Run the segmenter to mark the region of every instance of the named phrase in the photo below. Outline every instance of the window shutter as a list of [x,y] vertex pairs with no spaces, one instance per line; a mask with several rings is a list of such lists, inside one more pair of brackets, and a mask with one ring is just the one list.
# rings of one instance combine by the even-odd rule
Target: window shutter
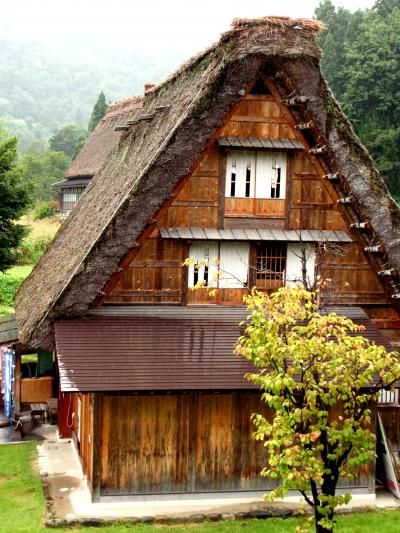
[[247,242],[220,242],[220,266],[223,271],[220,272],[219,279],[219,288],[242,288],[247,285],[248,281],[249,259],[250,244]]

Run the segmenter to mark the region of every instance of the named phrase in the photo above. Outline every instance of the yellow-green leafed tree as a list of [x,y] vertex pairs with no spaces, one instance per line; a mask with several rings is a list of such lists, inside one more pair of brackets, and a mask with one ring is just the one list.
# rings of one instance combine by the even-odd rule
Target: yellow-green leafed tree
[[237,354],[252,362],[259,371],[245,376],[262,390],[262,399],[271,408],[271,417],[267,419],[260,414],[253,415],[256,430],[253,437],[263,442],[268,452],[268,462],[263,471],[263,475],[277,480],[279,485],[267,498],[274,499],[282,497],[291,489],[297,489],[313,509],[316,531],[320,533],[332,532],[334,525],[334,511],[337,505],[350,502],[350,494],[338,495],[336,489],[339,477],[352,478],[359,467],[372,461],[375,453],[375,432],[372,408],[381,389],[392,387],[400,377],[399,353],[388,353],[384,347],[376,345],[362,336],[363,326],[355,324],[348,318],[319,310],[316,304],[315,294],[307,291],[301,286],[281,288],[270,296],[253,290],[246,300],[250,312],[244,335],[239,338],[235,350]]

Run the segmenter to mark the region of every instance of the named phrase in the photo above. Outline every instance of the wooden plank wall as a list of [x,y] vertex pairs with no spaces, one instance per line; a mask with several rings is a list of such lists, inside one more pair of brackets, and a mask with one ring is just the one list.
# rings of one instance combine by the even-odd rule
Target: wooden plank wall
[[93,453],[93,393],[80,394],[81,401],[80,424],[80,435],[79,450],[82,461],[82,466],[90,483],[92,481]]
[[265,410],[256,394],[209,394],[191,393],[179,395],[125,396],[104,396],[103,407],[101,443],[101,486],[100,491],[102,495],[195,492],[229,490],[263,489],[269,484],[258,475],[265,462],[263,446],[251,440],[250,435],[251,430],[249,418],[253,410]]
[[[252,413],[260,412],[268,417],[268,409],[261,401],[258,393],[190,393],[186,394],[121,396],[104,395],[101,417],[101,447],[99,453],[100,495],[215,492],[226,491],[269,490],[275,487],[275,481],[260,477],[260,472],[267,462],[267,455],[262,443],[252,440],[251,435],[254,428],[250,418]],[[374,466],[370,465],[362,468],[356,479],[350,481],[342,480],[340,485],[374,490]],[[338,415],[333,411],[332,416]]]
[[[304,144],[305,149],[288,153],[287,200],[225,199],[225,181],[226,153],[213,144],[208,148],[194,169],[176,188],[169,203],[157,215],[153,232],[137,251],[132,252],[130,261],[122,274],[116,274],[106,290],[106,294],[101,303],[114,304],[160,303],[179,304],[242,304],[243,291],[239,289],[220,289],[217,295],[212,296],[205,290],[194,293],[187,290],[187,271],[181,266],[184,258],[188,256],[189,244],[182,241],[162,241],[159,237],[159,227],[246,227],[301,229],[317,229],[349,231],[349,220],[345,221],[337,204],[337,195],[330,183],[322,179],[324,171],[317,157],[308,153],[309,146],[301,131],[294,128],[295,122],[288,108],[281,103],[273,86],[269,81],[270,95],[247,95],[239,102],[224,126],[218,132],[217,137],[257,137],[267,139],[297,139]],[[335,296],[334,303],[357,304],[388,304],[388,297],[359,244],[345,244],[338,253],[331,253],[323,269],[323,276],[333,279],[330,292]]]

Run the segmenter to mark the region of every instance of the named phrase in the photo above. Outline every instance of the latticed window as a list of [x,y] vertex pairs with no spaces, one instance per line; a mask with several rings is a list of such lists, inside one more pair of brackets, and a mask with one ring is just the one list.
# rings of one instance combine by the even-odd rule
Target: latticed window
[[285,242],[264,242],[258,245],[257,244],[256,257],[256,287],[262,289],[273,289],[284,285],[285,279],[286,262],[287,250],[287,246]]

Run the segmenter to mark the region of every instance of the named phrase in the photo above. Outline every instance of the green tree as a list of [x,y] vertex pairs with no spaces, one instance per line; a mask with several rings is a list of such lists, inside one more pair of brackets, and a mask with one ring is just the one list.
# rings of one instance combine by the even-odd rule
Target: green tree
[[400,198],[400,182],[398,178],[400,156],[399,135],[400,113],[400,46],[398,37],[400,30],[400,0],[378,0],[372,9],[353,13],[341,8],[336,9],[330,0],[323,0],[315,10],[315,15],[326,24],[326,29],[318,39],[324,54],[321,65],[328,82],[353,124],[360,138],[375,159],[378,169],[386,181],[391,192],[395,197]]
[[105,96],[103,90],[99,95],[97,100],[92,111],[88,126],[89,133],[91,133],[95,128],[99,121],[103,118],[107,111],[107,105]]
[[53,134],[53,135],[49,140],[49,145],[51,150],[55,152],[62,152],[66,155],[72,160],[76,154],[76,148],[82,137],[87,137],[87,133],[85,129],[80,126],[74,124],[70,124],[65,126]]
[[54,183],[62,180],[65,172],[71,163],[71,159],[64,152],[49,150],[44,151],[39,149],[36,144],[24,152],[21,158],[21,163],[23,170],[23,175],[25,180],[33,185],[33,198],[35,202],[46,202],[53,199],[57,196],[56,192],[53,186]]
[[391,386],[400,376],[399,353],[388,354],[383,346],[377,346],[361,336],[354,336],[365,328],[333,313],[322,315],[315,302],[315,295],[298,286],[281,288],[270,296],[253,290],[246,302],[251,313],[244,335],[239,338],[235,351],[255,365],[260,372],[247,375],[248,379],[263,390],[262,398],[271,410],[271,416],[253,415],[256,431],[254,437],[263,442],[268,452],[268,463],[262,474],[278,481],[279,485],[270,495],[271,499],[283,497],[289,489],[298,489],[313,510],[317,533],[327,533],[333,530],[335,506],[350,501],[350,495],[336,495],[336,487],[340,476],[352,480],[358,467],[373,460],[375,452],[375,438],[371,405],[377,401],[379,390]]
[[323,57],[321,61],[321,67],[324,74],[328,80],[331,88],[336,96],[340,98],[343,93],[346,83],[346,77],[343,71],[345,63],[345,43],[352,40],[358,32],[358,27],[362,20],[362,12],[358,11],[352,14],[351,12],[341,7],[337,8],[334,6],[331,0],[323,0],[315,10],[315,16],[325,24],[325,30],[318,36],[318,42],[323,51]]
[[23,182],[21,169],[18,165],[18,157],[17,153],[18,143],[18,139],[14,136],[9,136],[4,129],[0,128],[0,196],[1,200],[0,205],[0,271],[4,271],[15,263],[17,258],[16,253],[16,249],[25,234],[25,227],[14,222],[19,218],[30,204],[30,194],[29,187]]

